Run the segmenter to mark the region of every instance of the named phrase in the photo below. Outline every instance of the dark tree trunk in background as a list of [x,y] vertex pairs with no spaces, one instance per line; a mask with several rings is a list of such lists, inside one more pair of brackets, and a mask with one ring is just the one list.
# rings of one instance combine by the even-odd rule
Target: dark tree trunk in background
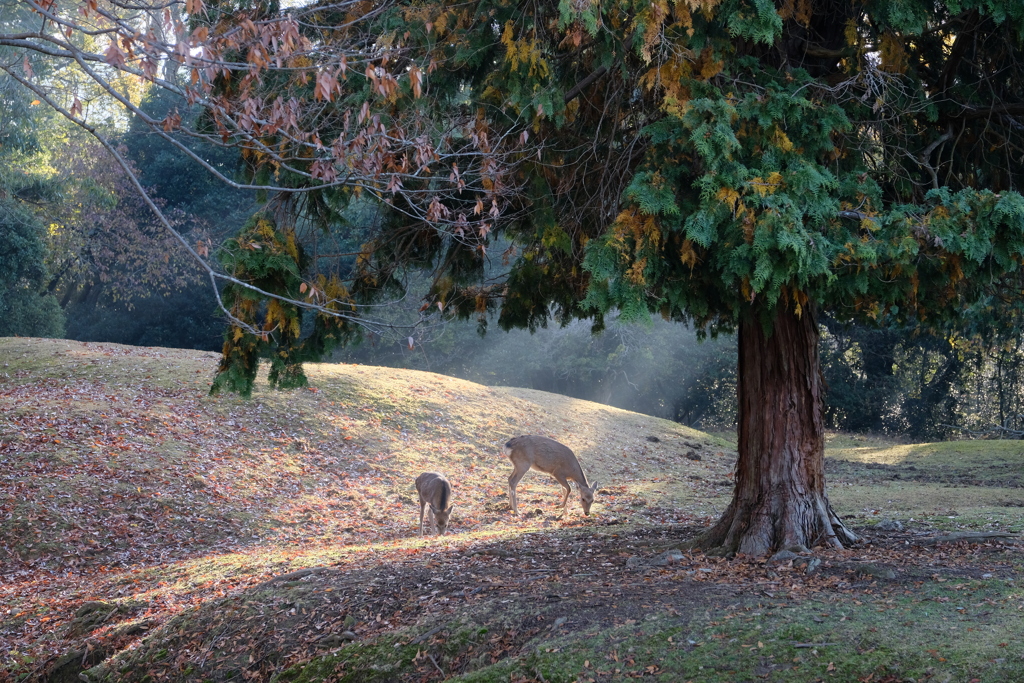
[[860,345],[863,370],[869,392],[867,424],[856,426],[860,428],[867,428],[876,432],[883,432],[885,428],[885,414],[888,409],[888,403],[893,391],[895,382],[894,372],[896,349],[901,341],[901,334],[893,330],[876,330],[862,329],[859,334],[854,335]]
[[739,400],[738,459],[733,500],[719,521],[695,542],[697,546],[725,553],[737,552],[757,556],[794,545],[842,547],[857,540],[834,513],[825,494],[823,404],[824,387],[819,365],[818,330],[814,314],[806,309],[801,317],[789,309],[779,311],[767,336],[758,320],[741,323],[739,334]]

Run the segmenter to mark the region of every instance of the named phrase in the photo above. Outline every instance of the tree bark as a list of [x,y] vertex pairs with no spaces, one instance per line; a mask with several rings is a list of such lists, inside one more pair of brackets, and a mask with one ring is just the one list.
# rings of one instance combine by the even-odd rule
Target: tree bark
[[755,316],[740,324],[738,393],[739,399],[738,459],[733,500],[718,522],[694,542],[695,546],[727,554],[736,552],[756,556],[800,544],[808,548],[821,544],[840,548],[857,540],[832,510],[825,492],[824,457],[824,385],[820,369],[817,322],[809,306],[800,316],[788,308],[779,310],[767,334]]

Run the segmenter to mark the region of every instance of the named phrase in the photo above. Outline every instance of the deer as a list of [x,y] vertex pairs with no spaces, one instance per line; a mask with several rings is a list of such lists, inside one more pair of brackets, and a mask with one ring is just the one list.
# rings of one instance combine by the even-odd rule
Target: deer
[[575,481],[579,489],[581,504],[585,515],[589,516],[594,497],[598,488],[598,484],[589,485],[581,466],[573,451],[564,445],[547,437],[532,435],[514,437],[506,443],[503,450],[514,466],[514,470],[508,479],[509,493],[513,514],[518,516],[518,505],[516,487],[524,475],[531,469],[553,476],[564,488],[564,497],[560,506],[563,512],[566,508],[571,489],[568,479]]
[[428,518],[435,531],[435,535],[442,535],[446,533],[451,513],[455,505],[448,505],[451,497],[451,486],[447,479],[442,474],[435,472],[425,472],[416,477],[415,484],[419,499],[419,536],[424,536],[424,513],[429,506]]

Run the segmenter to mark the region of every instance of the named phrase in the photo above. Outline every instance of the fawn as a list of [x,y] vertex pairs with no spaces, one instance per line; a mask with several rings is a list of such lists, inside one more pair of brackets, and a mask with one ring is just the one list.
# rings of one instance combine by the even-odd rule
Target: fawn
[[447,479],[441,474],[436,472],[425,472],[416,477],[415,484],[419,499],[420,516],[419,521],[419,534],[423,537],[423,525],[425,509],[429,507],[429,519],[435,529],[437,535],[442,535],[446,533],[450,516],[455,505],[448,505],[451,497],[451,486]]
[[585,515],[589,515],[598,484],[589,485],[581,466],[573,452],[566,446],[546,437],[533,435],[526,435],[512,438],[504,445],[504,453],[512,462],[514,469],[508,480],[509,486],[509,495],[514,515],[518,515],[516,487],[524,475],[531,469],[548,474],[555,478],[564,489],[565,494],[560,507],[565,511],[571,490],[568,480],[574,480],[579,488],[581,504]]

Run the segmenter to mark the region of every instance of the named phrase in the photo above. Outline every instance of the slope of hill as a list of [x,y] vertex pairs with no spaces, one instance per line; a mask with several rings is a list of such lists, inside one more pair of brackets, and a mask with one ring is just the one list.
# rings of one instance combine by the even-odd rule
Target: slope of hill
[[[55,340],[7,338],[0,342],[0,598],[10,614],[20,614],[20,641],[35,644],[20,655],[37,660],[58,654],[64,645],[51,625],[69,621],[84,599],[104,594],[92,581],[99,575],[107,586],[129,581],[137,598],[146,600],[148,625],[213,595],[298,567],[330,561],[331,554],[372,544],[416,541],[415,475],[428,469],[444,472],[453,483],[456,510],[451,531],[480,541],[513,532],[608,524],[687,521],[711,514],[717,498],[727,494],[734,455],[723,442],[677,424],[597,404],[525,389],[495,388],[424,372],[353,365],[310,365],[311,388],[292,392],[272,391],[262,382],[250,400],[206,394],[219,357],[213,353]],[[519,486],[523,518],[511,518],[506,491],[511,466],[500,450],[505,440],[525,432],[551,436],[574,448],[590,480],[602,484],[592,518],[584,519],[574,494],[567,515],[556,515],[561,488],[551,478],[531,472]]]

